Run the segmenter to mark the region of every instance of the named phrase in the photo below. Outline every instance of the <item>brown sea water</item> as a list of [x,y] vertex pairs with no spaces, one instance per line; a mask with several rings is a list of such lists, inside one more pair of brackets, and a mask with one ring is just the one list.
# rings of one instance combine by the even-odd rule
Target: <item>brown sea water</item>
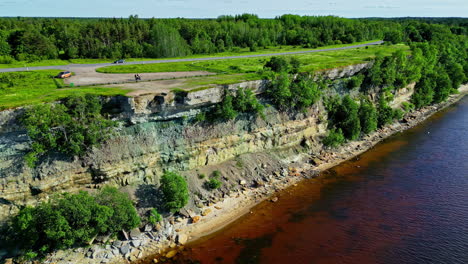
[[364,154],[323,173],[317,178],[305,181],[278,194],[279,201],[275,203],[267,201],[256,206],[251,213],[242,217],[222,230],[192,243],[171,263],[243,263],[285,263],[289,264],[312,263],[322,264],[329,263],[383,263],[468,263],[468,98],[464,97],[460,102],[433,116],[421,125],[391,137]]

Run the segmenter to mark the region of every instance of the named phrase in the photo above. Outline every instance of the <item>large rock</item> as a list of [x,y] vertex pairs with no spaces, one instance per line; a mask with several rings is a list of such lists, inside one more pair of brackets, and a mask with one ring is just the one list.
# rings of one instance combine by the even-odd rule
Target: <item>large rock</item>
[[123,255],[125,255],[129,253],[130,251],[130,247],[129,243],[124,243],[120,248],[120,253]]
[[186,243],[188,239],[188,236],[185,234],[179,234],[177,238],[177,242],[182,245]]
[[178,253],[177,250],[172,250],[168,252],[165,256],[167,258],[171,258],[173,257]]
[[140,239],[141,235],[141,231],[137,228],[133,228],[135,229],[132,229],[130,233],[130,237],[132,240],[136,240]]

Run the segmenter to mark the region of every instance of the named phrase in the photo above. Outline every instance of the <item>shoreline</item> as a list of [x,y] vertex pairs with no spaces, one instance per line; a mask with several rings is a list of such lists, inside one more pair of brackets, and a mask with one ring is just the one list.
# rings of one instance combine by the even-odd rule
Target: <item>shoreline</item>
[[425,121],[432,115],[461,100],[468,92],[468,85],[463,85],[458,89],[459,94],[451,95],[446,101],[439,104],[425,107],[423,109],[411,112],[401,121],[393,123],[370,134],[357,141],[352,141],[341,146],[335,149],[322,150],[318,156],[313,157],[309,154],[306,155],[319,163],[314,166],[304,162],[298,167],[289,168],[289,176],[280,180],[276,180],[270,187],[250,188],[237,195],[230,196],[212,206],[202,208],[205,210],[210,210],[212,212],[195,224],[176,223],[173,228],[181,230],[177,234],[187,236],[187,240],[179,246],[174,244],[167,247],[130,263],[147,263],[152,260],[167,256],[173,257],[185,247],[182,245],[195,243],[200,239],[211,235],[225,228],[251,211],[251,209],[260,203],[269,199],[273,202],[276,197],[274,195],[277,191],[285,189],[298,183],[302,180],[310,177],[310,172],[317,174],[327,170],[364,153],[372,148],[383,140],[395,134],[411,128]]
[[146,264],[173,257],[180,253],[187,244],[192,244],[223,229],[250,212],[252,208],[264,201],[276,202],[278,198],[276,193],[298,183],[303,180],[317,177],[320,173],[355,157],[371,149],[380,142],[396,133],[404,131],[417,125],[436,113],[455,103],[468,94],[468,83],[458,89],[459,93],[450,96],[445,102],[408,113],[402,120],[389,125],[361,138],[357,141],[351,141],[335,149],[324,148],[318,153],[314,154],[306,152],[298,154],[298,161],[284,162],[282,171],[269,176],[269,180],[259,186],[253,187],[243,186],[239,192],[234,192],[224,196],[216,202],[200,208],[202,212],[200,215],[193,215],[189,210],[184,213],[185,217],[168,217],[154,227],[143,226],[141,233],[138,229],[129,232],[129,239],[125,241],[116,241],[112,243],[92,245],[88,248],[79,248],[67,250],[60,250],[48,256],[43,263],[87,263],[91,264],[104,263],[123,263]]

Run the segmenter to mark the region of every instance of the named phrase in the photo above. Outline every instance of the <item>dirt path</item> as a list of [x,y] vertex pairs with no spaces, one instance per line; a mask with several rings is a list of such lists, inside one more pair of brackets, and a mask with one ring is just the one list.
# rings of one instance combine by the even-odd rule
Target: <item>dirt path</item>
[[[134,73],[126,74],[111,74],[99,73],[95,71],[97,67],[79,67],[75,68],[71,67],[70,70],[74,72],[75,75],[65,80],[65,83],[68,84],[72,83],[76,86],[108,84],[135,83]],[[190,77],[211,75],[215,74],[205,71],[190,71],[188,72],[170,72],[148,73],[144,73],[140,74],[142,81],[172,79]]]

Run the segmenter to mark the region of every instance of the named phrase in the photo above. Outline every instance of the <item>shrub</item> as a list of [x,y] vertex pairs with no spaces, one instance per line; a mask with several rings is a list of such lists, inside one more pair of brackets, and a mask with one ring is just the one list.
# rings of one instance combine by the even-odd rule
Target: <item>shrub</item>
[[268,60],[264,67],[264,68],[268,68],[272,70],[274,72],[280,73],[281,72],[289,72],[290,68],[290,64],[288,62],[284,57],[280,56],[272,56],[269,61]]
[[205,185],[207,189],[211,189],[212,190],[220,188],[222,184],[220,180],[218,178],[214,177],[212,177],[209,181],[205,182]]
[[215,170],[214,172],[213,170],[212,176],[217,178],[221,177],[221,172],[219,170]]
[[402,105],[404,112],[408,112],[415,108],[414,104],[407,102],[403,102]]
[[162,216],[159,214],[157,210],[153,208],[149,213],[148,220],[148,222],[154,225],[158,222],[162,220]]
[[204,174],[199,174],[198,177],[199,179],[203,179],[207,176]]
[[186,180],[181,176],[175,173],[170,171],[166,171],[163,175],[161,179],[161,189],[163,193],[165,202],[165,208],[170,211],[174,212],[180,209],[185,206],[188,202],[189,196],[188,186]]
[[238,88],[233,103],[234,109],[239,112],[246,113],[263,113],[264,107],[258,100],[256,96],[252,90],[251,89],[243,88]]
[[378,117],[376,109],[373,104],[373,103],[368,100],[361,100],[361,103],[359,109],[359,117],[362,130],[363,133],[367,134],[377,129],[377,121]]
[[401,120],[403,118],[404,114],[404,113],[401,109],[397,108],[398,109],[394,109],[392,114],[392,118],[397,120]]
[[342,130],[342,132],[346,139],[354,140],[359,137],[361,129],[360,121],[358,116],[359,106],[350,96],[346,95],[342,100],[336,98],[331,100],[327,103],[327,109],[331,120],[331,124],[338,128]]
[[341,129],[337,128],[339,129],[333,128],[335,129],[330,130],[328,134],[323,140],[323,144],[327,146],[334,147],[336,147],[344,143],[345,142],[345,138],[343,134]]
[[308,107],[312,106],[320,97],[321,94],[318,83],[311,78],[310,78],[308,74],[299,74],[295,80],[291,83],[290,87],[291,99],[289,103],[290,106],[299,110],[304,110]]
[[291,80],[287,73],[283,72],[270,82],[266,91],[266,95],[270,98],[275,106],[280,109],[286,109],[290,107],[292,94],[290,88],[289,88],[291,84]]
[[60,104],[48,104],[38,105],[28,108],[25,112],[22,118],[22,122],[27,129],[28,135],[32,142],[31,146],[32,150],[25,156],[29,166],[33,167],[39,157],[52,151],[57,151],[65,154],[83,156],[89,148],[97,145],[107,139],[110,135],[111,129],[116,123],[102,117],[100,112],[102,107],[97,96],[87,95],[85,96],[77,96],[71,97],[65,100]]
[[354,76],[349,79],[347,83],[347,88],[350,89],[356,88],[360,88],[362,84],[364,79],[364,75],[360,74],[355,76]]
[[233,98],[234,98],[227,90],[226,93],[221,103],[218,104],[215,108],[213,114],[214,119],[218,119],[227,120],[233,119],[237,117],[238,113],[234,108],[233,103]]
[[120,192],[117,188],[113,187],[104,187],[96,197],[96,201],[100,204],[108,207],[112,209],[112,213],[108,221],[108,229],[111,233],[116,232],[122,230],[129,230],[136,227],[140,224],[140,219],[136,210],[132,202],[127,194]]
[[121,230],[122,228],[129,229],[138,225],[139,219],[135,209],[127,196],[119,192],[114,188],[105,188],[95,197],[90,195],[86,192],[81,191],[77,194],[72,194],[66,193],[51,200],[50,202],[42,203],[35,207],[28,207],[22,208],[18,214],[12,219],[12,230],[14,231],[16,243],[22,249],[26,250],[26,258],[32,258],[36,257],[38,252],[41,255],[56,249],[60,249],[88,244],[96,235],[115,232]]

